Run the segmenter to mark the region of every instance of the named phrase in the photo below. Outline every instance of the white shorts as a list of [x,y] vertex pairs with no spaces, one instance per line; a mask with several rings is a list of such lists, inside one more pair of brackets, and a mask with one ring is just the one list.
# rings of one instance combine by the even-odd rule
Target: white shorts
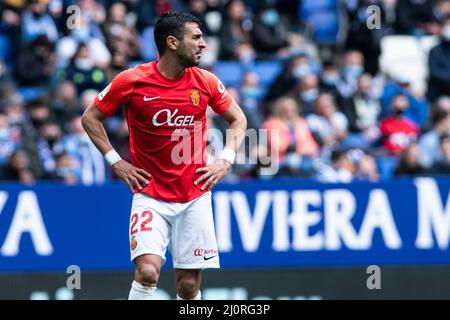
[[155,254],[161,256],[163,265],[166,261],[165,254],[168,246],[172,256],[174,268],[189,269],[219,268],[220,266],[213,220],[211,200],[211,192],[207,192],[197,198],[185,203],[166,202],[155,199],[143,193],[134,194],[130,219],[130,241],[131,261],[143,254]]

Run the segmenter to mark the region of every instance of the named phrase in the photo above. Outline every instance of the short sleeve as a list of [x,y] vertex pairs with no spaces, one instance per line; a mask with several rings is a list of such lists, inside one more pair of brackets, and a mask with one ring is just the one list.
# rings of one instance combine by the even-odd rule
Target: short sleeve
[[98,94],[94,101],[94,103],[101,112],[106,115],[109,116],[113,115],[121,105],[126,104],[133,89],[133,79],[130,74],[131,68],[117,75],[107,87],[103,91]]
[[205,74],[208,89],[211,98],[209,104],[213,110],[217,113],[222,113],[228,109],[232,102],[232,98],[228,92],[226,91],[225,87],[221,81],[213,74],[207,71],[204,71],[204,76]]
[[337,128],[341,130],[347,130],[348,128],[348,121],[344,114],[340,112],[336,112],[333,117],[332,119],[333,125]]

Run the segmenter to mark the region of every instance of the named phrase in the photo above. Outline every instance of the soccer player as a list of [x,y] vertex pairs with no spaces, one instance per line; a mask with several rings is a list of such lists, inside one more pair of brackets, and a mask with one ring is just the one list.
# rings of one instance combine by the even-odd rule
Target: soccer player
[[[219,260],[213,222],[210,189],[226,175],[235,159],[236,152],[243,140],[246,127],[246,119],[242,111],[227,92],[223,84],[212,73],[196,67],[206,46],[200,29],[201,24],[198,19],[188,13],[167,13],[157,18],[154,30],[155,41],[159,54],[159,59],[122,72],[103,90],[85,110],[82,121],[84,128],[97,148],[102,152],[116,175],[125,181],[134,194],[130,219],[130,242],[131,258],[135,264],[135,277],[129,295],[129,299],[151,300],[156,289],[161,267],[164,263],[167,247],[171,250],[176,279],[177,299],[201,299],[201,270],[207,268],[219,268]],[[101,122],[107,117],[113,115],[121,105],[125,105],[126,115],[129,129],[132,164],[123,160],[113,148]],[[206,165],[205,152],[206,109],[208,105],[229,123],[224,150],[213,164]]]

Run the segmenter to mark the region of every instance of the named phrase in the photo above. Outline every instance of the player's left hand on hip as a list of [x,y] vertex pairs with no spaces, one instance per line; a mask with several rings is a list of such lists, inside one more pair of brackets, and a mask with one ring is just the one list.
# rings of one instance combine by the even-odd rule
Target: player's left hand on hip
[[199,184],[203,181],[205,181],[201,188],[203,190],[210,190],[227,174],[231,167],[231,163],[229,161],[222,159],[217,159],[214,164],[211,164],[204,167],[198,168],[195,173],[205,173],[194,182],[195,186]]

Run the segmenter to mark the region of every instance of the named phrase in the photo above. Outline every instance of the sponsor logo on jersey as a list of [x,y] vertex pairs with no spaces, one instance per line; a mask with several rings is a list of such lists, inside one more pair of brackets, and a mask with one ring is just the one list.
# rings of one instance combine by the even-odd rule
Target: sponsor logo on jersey
[[204,257],[202,258],[206,261],[211,259],[217,256],[218,252],[217,249],[212,248],[210,249],[206,249],[198,248],[194,250],[194,256],[199,257]]
[[144,96],[144,101],[149,101],[154,100],[160,98],[160,96],[150,97]]
[[179,110],[175,109],[172,114],[172,111],[168,109],[163,109],[154,114],[152,121],[153,125],[158,127],[166,124],[171,127],[176,126],[174,127],[187,126],[195,126],[194,115],[177,115]]
[[218,84],[218,90],[220,94],[221,92],[221,94],[225,92],[225,87],[221,81],[219,79]]
[[190,98],[192,103],[194,106],[198,106],[200,104],[200,100],[201,100],[199,91],[197,89],[193,89],[191,92]]
[[98,98],[101,102],[103,99],[110,89],[111,85],[111,82],[107,87],[102,90],[104,91],[102,91],[98,94]]

